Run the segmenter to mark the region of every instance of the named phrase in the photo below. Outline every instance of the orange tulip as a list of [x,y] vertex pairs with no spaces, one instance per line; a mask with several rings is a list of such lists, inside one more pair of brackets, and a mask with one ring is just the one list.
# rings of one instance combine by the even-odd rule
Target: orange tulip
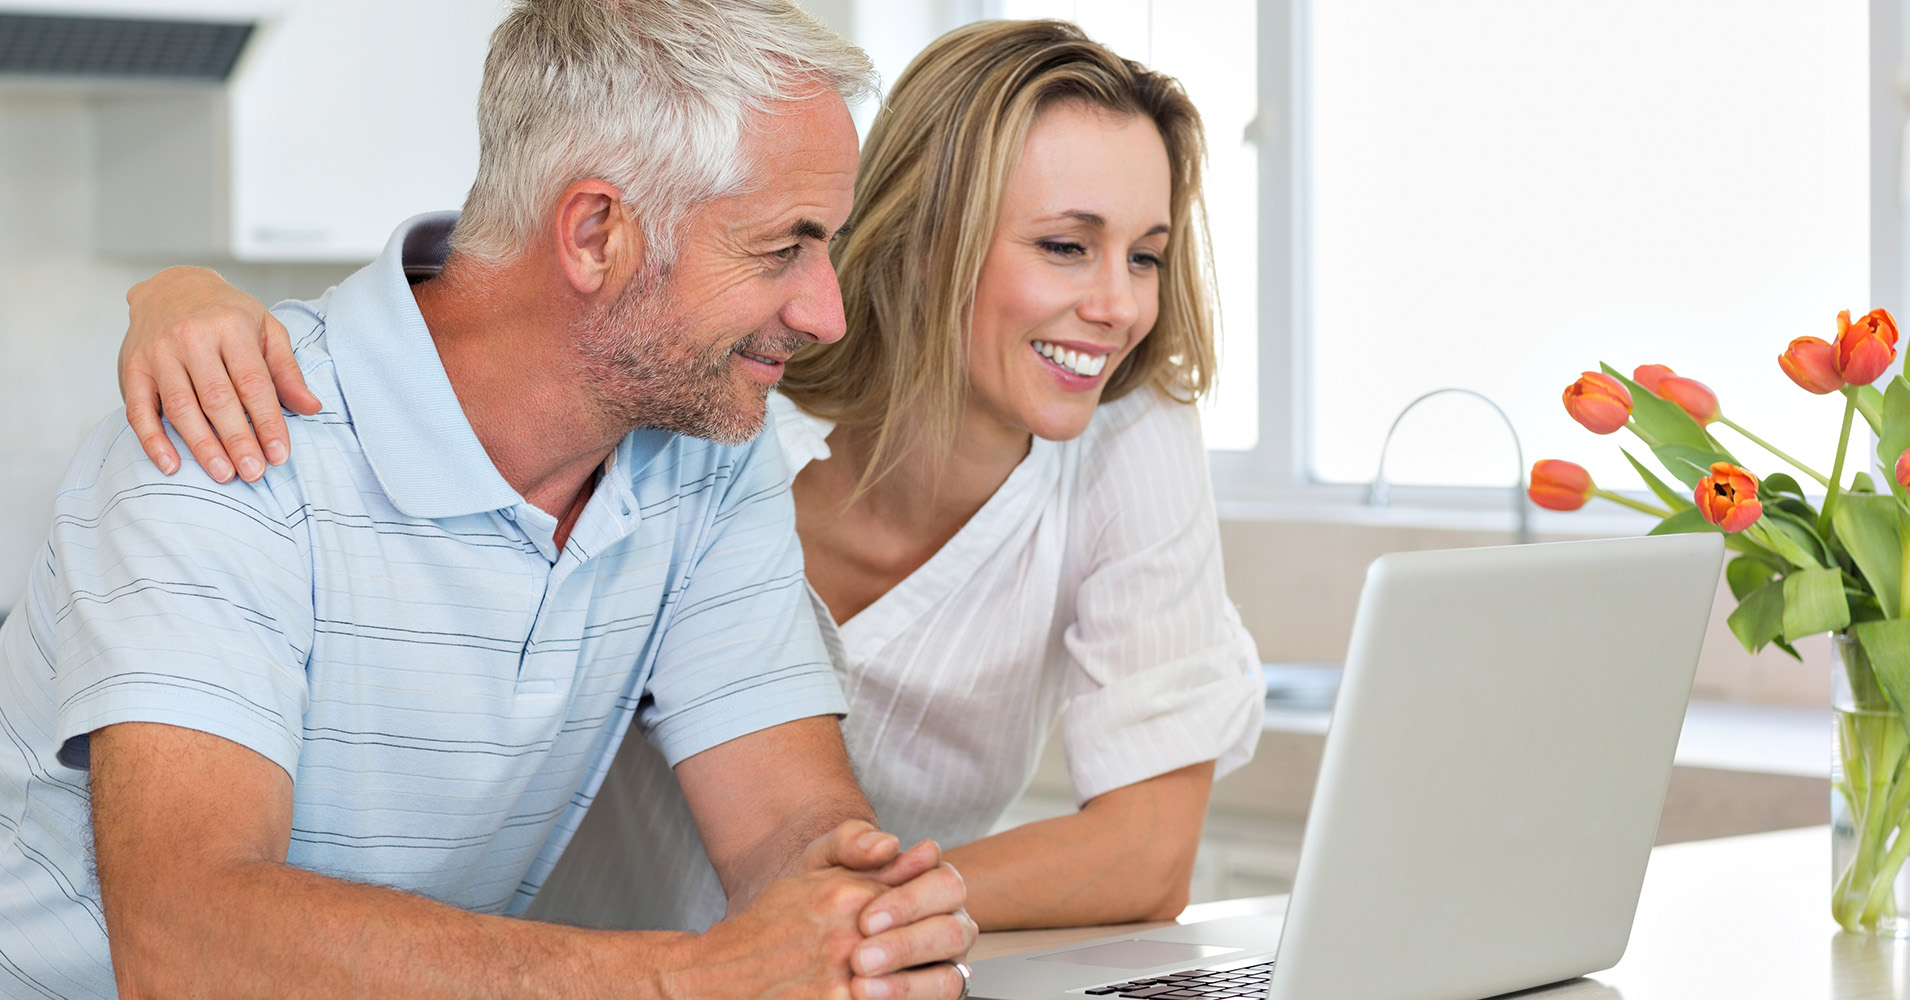
[[1710,474],[1699,481],[1694,492],[1694,500],[1704,520],[1730,533],[1742,531],[1757,521],[1762,513],[1761,503],[1757,498],[1758,481],[1749,472],[1732,464],[1720,462],[1710,465]]
[[1895,463],[1894,473],[1897,482],[1907,490],[1910,490],[1910,448],[1906,448]]
[[1781,368],[1797,385],[1814,394],[1827,394],[1843,388],[1844,380],[1838,372],[1835,347],[1820,338],[1806,336],[1794,339],[1778,360]]
[[1632,377],[1633,381],[1655,395],[1664,395],[1659,390],[1659,386],[1662,380],[1668,377],[1675,377],[1675,372],[1667,366],[1661,365],[1641,365],[1635,369]]
[[1562,511],[1572,511],[1583,507],[1593,494],[1594,486],[1588,472],[1577,464],[1562,460],[1541,460],[1532,466],[1528,496],[1535,505],[1548,509]]
[[1654,394],[1676,404],[1701,425],[1707,424],[1716,419],[1720,413],[1716,395],[1706,386],[1695,380],[1677,376],[1667,376],[1660,379],[1652,390]]
[[1840,312],[1838,317],[1839,333],[1834,345],[1836,370],[1845,382],[1854,385],[1866,385],[1876,380],[1894,359],[1898,331],[1893,318],[1884,309],[1874,309],[1856,322],[1851,322],[1848,310]]
[[1601,372],[1587,372],[1564,391],[1563,402],[1569,414],[1589,430],[1597,434],[1610,434],[1624,427],[1630,415],[1632,404],[1630,393],[1618,380]]

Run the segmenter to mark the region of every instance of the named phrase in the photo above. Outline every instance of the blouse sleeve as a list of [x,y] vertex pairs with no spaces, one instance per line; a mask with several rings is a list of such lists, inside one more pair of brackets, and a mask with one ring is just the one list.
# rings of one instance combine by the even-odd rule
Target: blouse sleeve
[[1074,558],[1084,567],[1073,619],[1063,638],[1071,663],[1061,728],[1076,796],[1082,803],[1112,789],[1200,762],[1217,761],[1216,777],[1250,760],[1261,728],[1265,694],[1256,649],[1226,592],[1210,477],[1196,409],[1146,388],[1103,408],[1085,441],[1076,485]]

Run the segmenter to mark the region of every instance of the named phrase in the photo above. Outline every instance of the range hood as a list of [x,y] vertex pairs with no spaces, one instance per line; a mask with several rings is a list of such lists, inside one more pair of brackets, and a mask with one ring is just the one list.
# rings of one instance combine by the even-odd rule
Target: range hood
[[279,11],[283,4],[262,0],[0,0],[0,82],[42,81],[165,82],[222,84],[229,78],[259,24]]

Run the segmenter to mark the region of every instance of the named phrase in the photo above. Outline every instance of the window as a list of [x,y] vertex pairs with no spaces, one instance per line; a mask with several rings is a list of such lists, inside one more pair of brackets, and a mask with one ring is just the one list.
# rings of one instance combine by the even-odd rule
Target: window
[[[1334,0],[1308,5],[1302,148],[1306,239],[1301,332],[1306,339],[1304,452],[1311,477],[1330,484],[1371,480],[1387,424],[1417,394],[1446,385],[1475,387],[1505,407],[1526,443],[1528,456],[1573,458],[1609,486],[1642,487],[1611,443],[1594,439],[1563,415],[1558,393],[1585,368],[1662,363],[1713,386],[1730,413],[1790,452],[1827,471],[1842,406],[1796,390],[1773,360],[1796,335],[1833,336],[1837,308],[1870,309],[1866,6],[1856,0],[1816,3],[1649,0],[1585,2]],[[1511,464],[1508,437],[1485,408],[1456,397],[1417,412],[1395,440],[1387,471],[1391,481],[1459,485],[1507,483]],[[1717,436],[1748,459],[1763,455],[1722,428]]]

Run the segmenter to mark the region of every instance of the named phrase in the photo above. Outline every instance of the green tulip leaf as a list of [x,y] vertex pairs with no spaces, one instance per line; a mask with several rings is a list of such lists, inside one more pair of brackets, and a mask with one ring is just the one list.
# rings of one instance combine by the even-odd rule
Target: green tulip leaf
[[1862,647],[1876,680],[1905,720],[1910,725],[1910,619],[1899,618],[1858,624],[1853,631]]
[[1803,659],[1793,646],[1782,639],[1772,640],[1771,645],[1780,650],[1789,656],[1795,661],[1802,663]]
[[1760,480],[1759,487],[1760,496],[1768,494],[1781,494],[1790,496],[1801,500],[1805,499],[1805,495],[1796,480],[1790,475],[1783,473],[1774,473]]
[[1763,535],[1775,552],[1796,566],[1808,569],[1822,568],[1829,562],[1823,540],[1818,536],[1812,523],[1806,519],[1801,519],[1778,508],[1767,508],[1757,523],[1765,528]]
[[1663,519],[1647,533],[1651,535],[1665,535],[1683,533],[1718,532],[1722,530],[1705,521],[1695,506],[1689,506]]
[[1673,490],[1628,451],[1621,448],[1621,452],[1646,483],[1653,493],[1674,512],[1693,507],[1694,503],[1690,495]]
[[1866,472],[1857,472],[1854,476],[1849,492],[1860,493],[1875,493],[1876,489],[1872,479]]
[[1751,556],[1740,556],[1731,560],[1726,566],[1725,575],[1734,599],[1741,602],[1750,594],[1770,583],[1778,575],[1779,570],[1761,559]]
[[1630,393],[1633,401],[1632,418],[1648,439],[1663,445],[1680,445],[1701,451],[1714,451],[1716,446],[1704,429],[1680,407],[1670,401],[1659,398],[1606,364],[1601,363],[1601,369],[1622,383]]
[[1708,475],[1712,463],[1732,461],[1729,456],[1710,448],[1694,448],[1678,444],[1660,444],[1652,447],[1653,453],[1673,476],[1690,488],[1695,488],[1699,480]]
[[1743,599],[1727,618],[1727,624],[1734,635],[1748,652],[1755,653],[1771,642],[1781,637],[1784,614],[1785,589],[1782,581],[1775,581],[1758,589]]
[[1844,595],[1841,571],[1836,569],[1800,569],[1785,576],[1782,583],[1784,600],[1781,616],[1781,635],[1789,643],[1801,638],[1821,633],[1841,630],[1850,624],[1849,607]]
[[1833,513],[1834,531],[1886,614],[1900,607],[1902,553],[1904,541],[1900,527],[1898,505],[1893,497],[1875,494],[1848,494],[1840,499]]
[[1842,392],[1855,398],[1857,411],[1864,417],[1873,434],[1881,435],[1883,427],[1883,394],[1873,386],[1846,386]]
[[1884,395],[1883,410],[1883,428],[1879,435],[1877,450],[1881,471],[1885,474],[1893,493],[1900,499],[1906,498],[1904,488],[1896,482],[1894,473],[1898,459],[1910,444],[1910,383],[1900,374],[1893,377]]
[[1780,567],[1780,572],[1788,571],[1791,564],[1769,548],[1742,532],[1734,534],[1727,534],[1725,540],[1727,550],[1767,560]]
[[1853,623],[1881,620],[1888,617],[1877,600],[1872,594],[1845,586],[1845,596],[1850,609],[1850,615]]
[[1819,513],[1803,500],[1785,496],[1780,496],[1763,501],[1766,510],[1777,510],[1810,524],[1815,524]]

